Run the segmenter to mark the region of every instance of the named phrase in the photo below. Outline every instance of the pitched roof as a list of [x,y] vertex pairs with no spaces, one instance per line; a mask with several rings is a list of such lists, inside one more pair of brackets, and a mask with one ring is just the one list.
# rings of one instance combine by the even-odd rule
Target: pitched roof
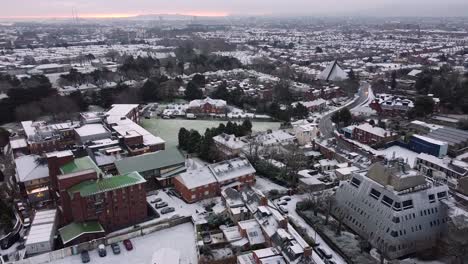
[[113,176],[106,178],[94,180],[88,180],[75,185],[68,189],[68,192],[72,197],[74,193],[79,193],[82,197],[86,196],[90,196],[95,194],[114,190],[119,189],[138,184],[146,182],[146,180],[137,172],[132,172],[123,175]]
[[330,80],[334,81],[339,80],[347,79],[348,78],[347,74],[339,65],[337,61],[338,60],[335,60],[326,67],[324,71],[323,71],[318,75],[318,79],[329,81]]
[[58,230],[61,236],[64,245],[84,234],[97,233],[105,232],[104,228],[101,225],[98,221],[87,221],[89,222],[85,222],[79,223],[73,222],[63,227]]
[[15,161],[17,172],[17,177],[19,182],[24,182],[42,178],[46,178],[49,177],[49,170],[47,164],[42,164],[35,161],[41,157],[37,155],[28,155],[26,156],[21,156],[15,159]]
[[185,163],[185,157],[175,148],[160,151],[126,158],[121,160],[115,161],[116,167],[120,174],[123,174],[134,171],[143,172],[167,167]]
[[91,169],[95,170],[97,174],[101,174],[101,170],[88,155],[84,157],[75,159],[71,162],[65,165],[60,168],[62,174],[68,174],[86,170]]

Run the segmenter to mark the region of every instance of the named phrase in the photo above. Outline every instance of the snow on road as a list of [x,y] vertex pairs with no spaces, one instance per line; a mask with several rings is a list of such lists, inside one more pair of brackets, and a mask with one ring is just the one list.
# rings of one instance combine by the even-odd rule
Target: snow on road
[[[291,197],[291,201],[289,201],[287,205],[288,213],[288,217],[292,220],[297,224],[306,229],[309,236],[317,242],[320,243],[320,247],[325,249],[333,255],[332,259],[335,263],[340,264],[345,264],[347,263],[340,255],[330,248],[328,244],[322,239],[320,235],[316,233],[314,229],[304,221],[304,219],[297,214],[296,210],[296,204],[300,201],[306,197],[303,195],[295,195]],[[317,264],[322,263],[323,262],[314,251],[313,256]]]
[[[153,253],[159,249],[164,248],[168,248],[173,249],[179,252],[181,257],[181,264],[197,264],[197,257],[195,241],[195,231],[192,223],[187,223],[146,235],[142,237],[135,238],[131,240],[133,244],[134,248],[132,251],[127,251],[124,247],[122,243],[119,243],[121,250],[121,254],[117,255],[113,254],[110,246],[106,246],[107,252],[107,257],[99,257],[96,249],[89,252],[91,261],[88,263],[95,264],[114,264],[121,263],[144,264],[151,263]],[[75,255],[51,262],[53,264],[77,264],[82,263],[81,260],[80,255]]]

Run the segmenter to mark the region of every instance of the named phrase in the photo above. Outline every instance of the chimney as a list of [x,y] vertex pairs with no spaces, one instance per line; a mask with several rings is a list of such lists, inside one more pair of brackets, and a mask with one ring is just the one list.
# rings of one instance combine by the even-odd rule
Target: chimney
[[287,232],[288,228],[288,217],[286,216],[285,215],[283,219],[279,221],[279,227],[285,229]]
[[73,161],[75,159],[71,151],[69,155],[63,155],[62,151],[62,155],[58,155],[55,153],[46,154],[48,164],[49,172],[49,176],[51,183],[51,188],[54,192],[58,190],[58,178],[57,178],[61,173],[59,168]]

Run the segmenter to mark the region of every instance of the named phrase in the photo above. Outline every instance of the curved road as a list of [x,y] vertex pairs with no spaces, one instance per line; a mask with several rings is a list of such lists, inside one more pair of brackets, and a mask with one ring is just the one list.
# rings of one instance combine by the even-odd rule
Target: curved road
[[340,110],[345,107],[349,109],[351,109],[365,102],[368,98],[369,89],[370,85],[369,83],[363,81],[361,84],[356,96],[353,102],[337,109],[334,111],[329,113],[322,117],[322,118],[319,123],[319,129],[321,133],[323,138],[326,139],[332,137],[335,129],[333,122],[331,121],[331,117],[335,112]]

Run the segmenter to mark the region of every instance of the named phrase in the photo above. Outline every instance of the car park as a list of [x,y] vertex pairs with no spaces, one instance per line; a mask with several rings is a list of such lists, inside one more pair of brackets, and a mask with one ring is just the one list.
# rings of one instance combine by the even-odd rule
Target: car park
[[121,253],[120,246],[116,243],[112,243],[111,246],[112,252],[116,255],[120,254]]
[[125,239],[123,242],[124,246],[125,247],[127,251],[129,251],[133,249],[133,245],[131,241],[129,239]]
[[161,214],[165,214],[170,213],[175,211],[175,208],[173,207],[165,207],[167,208],[163,208],[161,211]]
[[90,258],[89,254],[87,250],[85,250],[81,252],[81,259],[82,263],[86,263],[90,262]]
[[98,253],[100,257],[105,257],[107,254],[107,252],[104,244],[100,244],[98,247]]
[[168,206],[168,203],[166,202],[158,202],[160,203],[156,203],[155,208],[160,209],[158,208],[163,208]]

